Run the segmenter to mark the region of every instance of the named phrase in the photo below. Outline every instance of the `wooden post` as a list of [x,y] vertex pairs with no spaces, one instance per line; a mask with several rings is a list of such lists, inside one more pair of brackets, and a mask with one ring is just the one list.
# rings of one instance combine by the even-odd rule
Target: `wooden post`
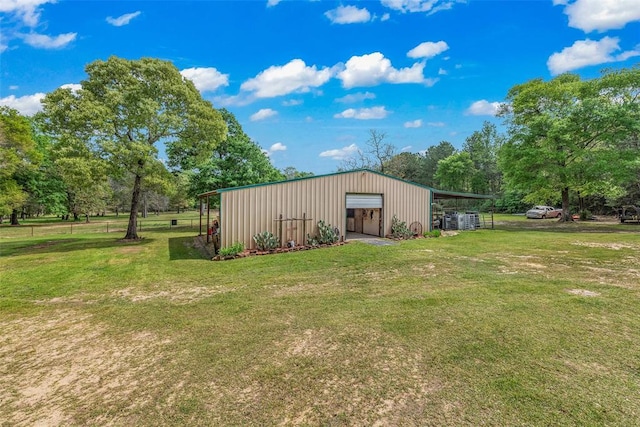
[[281,213],[279,216],[279,238],[281,245],[281,247],[285,247],[283,245],[284,243],[282,237],[283,216]]
[[211,196],[207,195],[207,219],[206,223],[207,231],[207,243],[211,242],[212,236],[209,232],[210,222],[210,197]]
[[303,213],[302,219],[303,221],[303,233],[302,246],[306,246],[305,239],[306,241],[306,213]]
[[199,236],[203,235],[202,234],[202,202],[203,200],[201,196],[199,199]]

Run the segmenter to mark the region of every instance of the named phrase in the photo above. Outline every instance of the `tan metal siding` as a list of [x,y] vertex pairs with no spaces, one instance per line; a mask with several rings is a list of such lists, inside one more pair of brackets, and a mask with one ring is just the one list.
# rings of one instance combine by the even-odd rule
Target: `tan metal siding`
[[[383,229],[385,235],[390,233],[392,216],[396,214],[401,221],[406,221],[408,226],[414,221],[419,221],[426,232],[430,221],[430,190],[385,176],[364,171],[355,172],[331,175],[300,180],[289,181],[222,192],[221,215],[221,228],[222,246],[226,247],[236,242],[243,242],[247,248],[254,248],[252,236],[258,232],[269,231],[278,236],[278,225],[276,221],[281,213],[284,219],[296,218],[301,220],[303,213],[313,220],[307,222],[306,233],[314,235],[317,230],[316,224],[319,220],[338,228],[343,236],[346,229],[346,193],[383,194]],[[301,221],[283,222],[283,241],[290,235],[298,244],[302,243],[304,235]]]

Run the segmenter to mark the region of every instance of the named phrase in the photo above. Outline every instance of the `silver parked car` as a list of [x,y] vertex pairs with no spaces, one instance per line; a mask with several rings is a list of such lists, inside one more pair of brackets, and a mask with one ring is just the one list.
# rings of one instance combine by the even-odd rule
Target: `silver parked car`
[[526,212],[526,217],[530,219],[538,219],[555,218],[559,218],[562,214],[562,210],[549,206],[539,205],[534,207]]

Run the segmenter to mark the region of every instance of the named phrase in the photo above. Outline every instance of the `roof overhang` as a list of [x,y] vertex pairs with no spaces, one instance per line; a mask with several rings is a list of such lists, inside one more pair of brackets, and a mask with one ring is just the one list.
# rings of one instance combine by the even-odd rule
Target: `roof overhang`
[[496,197],[492,195],[485,195],[469,193],[465,193],[445,191],[434,189],[432,191],[434,201],[435,200],[450,199],[474,199],[478,200],[495,199]]

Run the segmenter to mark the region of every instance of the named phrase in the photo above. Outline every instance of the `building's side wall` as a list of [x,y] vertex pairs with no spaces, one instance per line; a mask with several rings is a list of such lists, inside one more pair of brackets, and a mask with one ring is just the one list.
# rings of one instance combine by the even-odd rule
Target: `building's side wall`
[[[269,231],[279,236],[279,224],[276,220],[281,214],[284,219],[294,218],[301,219],[304,213],[308,219],[305,232],[312,235],[316,234],[319,219],[338,228],[343,237],[346,229],[346,193],[359,193],[383,194],[383,234],[390,234],[391,220],[394,214],[408,225],[418,220],[426,231],[431,218],[430,205],[430,190],[380,175],[364,171],[358,172],[339,174],[234,190],[221,193],[221,208],[220,212],[222,247],[229,246],[235,242],[243,242],[246,248],[255,248],[252,236],[260,232]],[[294,240],[301,245],[304,237],[302,221],[285,221],[282,225],[283,241]]]

